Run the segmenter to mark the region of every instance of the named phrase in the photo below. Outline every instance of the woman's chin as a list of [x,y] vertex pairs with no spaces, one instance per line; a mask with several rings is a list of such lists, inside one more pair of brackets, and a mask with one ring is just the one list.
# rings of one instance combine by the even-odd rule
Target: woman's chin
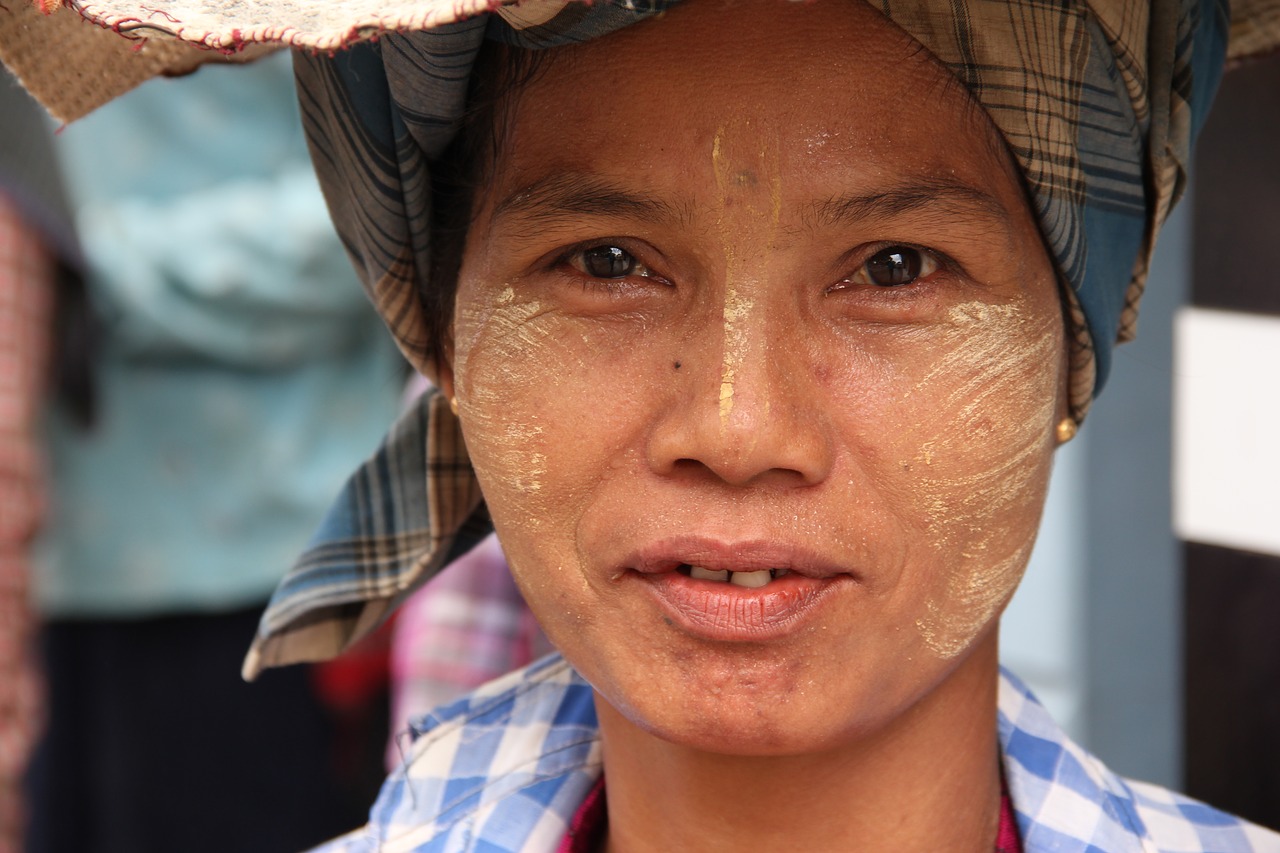
[[768,733],[749,726],[730,726],[716,732],[676,732],[659,734],[665,741],[702,753],[747,758],[771,758],[808,755],[827,751],[827,744],[813,742],[789,732],[778,732]]
[[605,732],[625,729],[697,751],[734,756],[788,756],[821,753],[866,734],[892,716],[876,701],[854,695],[842,698],[801,688],[793,675],[781,671],[773,677],[756,669],[748,683],[728,684],[710,674],[701,685],[687,681],[673,688],[629,691],[615,700],[597,692],[597,708]]
[[946,703],[992,694],[997,670],[995,631],[984,632],[964,653],[945,659],[867,637],[817,650],[802,641],[745,648],[736,644],[694,644],[696,650],[664,648],[661,643],[645,644],[649,654],[610,660],[582,660],[580,670],[596,689],[596,703],[606,741],[616,732],[651,736],[671,744],[710,753],[747,757],[815,756],[873,742],[898,724],[918,717],[910,709],[947,714]]

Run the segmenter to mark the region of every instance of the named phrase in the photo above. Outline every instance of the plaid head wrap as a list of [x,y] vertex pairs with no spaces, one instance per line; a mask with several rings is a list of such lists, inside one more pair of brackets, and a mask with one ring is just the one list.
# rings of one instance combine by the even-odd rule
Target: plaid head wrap
[[[1186,184],[1191,147],[1226,61],[1270,51],[1280,40],[1280,0],[1235,0],[1230,23],[1225,0],[868,0],[956,75],[1000,131],[1023,175],[1031,204],[1059,276],[1070,325],[1070,412],[1078,422],[1107,376],[1113,343],[1131,338],[1156,234]],[[531,0],[500,6],[497,0],[278,0],[229,4],[224,0],[157,0],[129,9],[134,0],[62,0],[99,25],[136,38],[159,33],[225,54],[277,43],[297,47],[295,62],[304,121],[332,215],[371,296],[406,356],[429,373],[431,347],[419,292],[429,278],[430,169],[454,135],[464,109],[472,67],[485,38],[538,49],[586,41],[661,13],[673,0]],[[250,677],[265,666],[332,656],[366,632],[413,589],[474,544],[491,526],[455,420],[438,397],[429,397],[399,422],[381,449],[351,480],[305,555],[276,592],[244,669]],[[71,116],[87,107],[69,96],[88,87],[31,40],[31,11],[0,9],[0,53],[53,112]],[[132,78],[192,67],[192,57],[167,58],[172,45],[153,40],[135,45]],[[6,25],[5,14],[27,17]]]

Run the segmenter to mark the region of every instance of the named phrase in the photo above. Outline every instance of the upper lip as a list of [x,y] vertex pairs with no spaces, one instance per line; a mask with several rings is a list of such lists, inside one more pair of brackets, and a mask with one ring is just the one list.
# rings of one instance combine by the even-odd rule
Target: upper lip
[[854,574],[850,568],[797,543],[761,539],[728,540],[699,536],[680,536],[659,541],[640,547],[626,558],[622,567],[646,574],[658,574],[673,571],[684,565],[698,566],[715,571],[751,572],[772,569],[784,569],[805,577],[820,578]]

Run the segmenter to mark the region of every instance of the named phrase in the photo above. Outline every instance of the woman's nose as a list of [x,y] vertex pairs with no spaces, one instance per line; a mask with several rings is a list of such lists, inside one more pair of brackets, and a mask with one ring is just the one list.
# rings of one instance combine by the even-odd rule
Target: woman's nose
[[735,487],[769,483],[782,486],[814,485],[825,479],[832,467],[833,447],[820,391],[805,363],[804,345],[776,337],[770,323],[757,322],[727,329],[722,348],[704,347],[680,364],[669,410],[663,413],[650,438],[649,461],[652,470],[665,476],[712,477]]

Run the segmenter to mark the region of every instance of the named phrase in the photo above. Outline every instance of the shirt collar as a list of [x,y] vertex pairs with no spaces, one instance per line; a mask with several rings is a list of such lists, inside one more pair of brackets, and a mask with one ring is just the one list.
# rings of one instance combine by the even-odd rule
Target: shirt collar
[[[560,657],[554,654],[418,721],[402,765],[389,779],[372,812],[369,826],[326,849],[327,853],[360,850],[350,839],[377,840],[381,853],[425,849],[449,849],[465,840],[472,848],[554,852],[563,839],[577,809],[601,775],[601,759],[591,687]],[[998,728],[1006,780],[1026,853],[1137,853],[1271,850],[1276,837],[1200,804],[1158,788],[1122,780],[1068,738],[1031,693],[1014,675],[1001,671]],[[1152,837],[1147,824],[1159,829],[1160,843]]]

